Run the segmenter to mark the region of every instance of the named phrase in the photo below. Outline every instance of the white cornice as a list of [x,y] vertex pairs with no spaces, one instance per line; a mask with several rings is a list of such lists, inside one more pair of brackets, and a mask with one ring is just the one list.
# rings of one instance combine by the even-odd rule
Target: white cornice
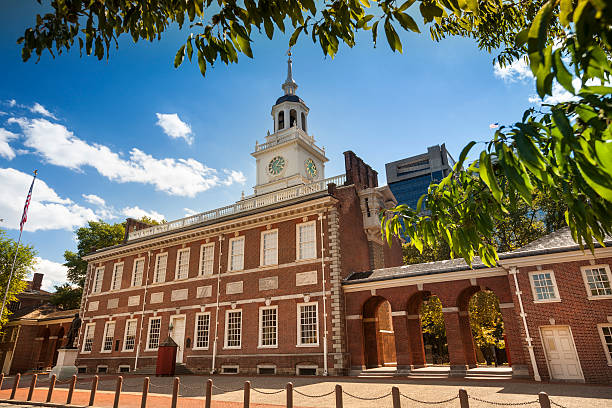
[[519,267],[566,262],[590,260],[595,260],[603,258],[612,257],[612,247],[608,247],[604,248],[595,248],[595,256],[587,248],[585,251],[579,250],[575,250],[563,252],[543,254],[529,256],[528,253],[527,255],[514,258],[499,259],[498,263],[505,268]]

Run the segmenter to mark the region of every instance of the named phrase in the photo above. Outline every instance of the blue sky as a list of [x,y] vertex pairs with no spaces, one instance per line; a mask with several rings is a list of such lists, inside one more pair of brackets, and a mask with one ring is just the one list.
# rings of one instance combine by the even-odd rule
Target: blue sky
[[[16,40],[44,9],[35,1],[5,0],[0,7],[0,187],[0,226],[17,239],[19,219],[33,169],[40,171],[23,240],[38,250],[46,287],[63,282],[63,251],[75,249],[74,230],[92,218],[118,223],[128,215],[150,214],[170,220],[183,217],[190,211],[201,212],[238,201],[242,191],[249,195],[255,182],[255,161],[250,155],[257,140],[262,142],[267,130],[272,129],[271,106],[282,93],[280,86],[286,75],[286,53],[289,35],[276,35],[272,41],[260,35],[253,45],[254,59],[242,57],[237,65],[218,64],[202,78],[196,66],[187,61],[178,69],[173,69],[174,54],[189,33],[173,27],[160,42],[134,44],[125,39],[107,61],[85,56],[80,59],[77,49],[52,59],[46,52],[39,62],[22,62]],[[309,129],[330,158],[325,170],[327,178],[344,172],[342,152],[351,149],[379,172],[379,184],[385,184],[384,163],[424,152],[428,146],[444,143],[455,158],[469,140],[487,140],[492,134],[489,123],[509,124],[519,119],[526,108],[534,103],[532,82],[522,63],[500,71],[492,65],[493,55],[478,51],[471,39],[453,39],[434,44],[427,34],[402,33],[404,54],[390,52],[381,31],[379,47],[373,49],[370,33],[358,36],[358,45],[352,49],[343,46],[334,60],[324,57],[318,45],[303,37],[294,48],[294,77],[299,86],[297,93],[310,108]]]

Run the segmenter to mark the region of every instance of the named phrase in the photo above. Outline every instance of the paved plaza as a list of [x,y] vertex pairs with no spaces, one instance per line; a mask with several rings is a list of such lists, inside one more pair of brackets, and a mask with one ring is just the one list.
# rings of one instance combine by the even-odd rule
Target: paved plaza
[[[213,394],[214,407],[242,407],[244,381],[251,380],[251,406],[260,408],[285,406],[285,392],[271,393],[283,389],[289,380],[294,384],[294,403],[296,407],[335,407],[335,394],[315,398],[301,395],[315,396],[330,393],[338,383],[345,392],[360,398],[344,395],[344,405],[351,408],[392,407],[391,395],[374,401],[370,399],[389,394],[392,386],[397,386],[402,394],[402,407],[417,407],[426,405],[409,400],[405,397],[428,402],[448,400],[457,395],[459,388],[465,388],[470,396],[470,407],[490,407],[489,401],[496,403],[518,403],[535,402],[526,406],[537,407],[537,394],[541,391],[548,393],[552,401],[563,407],[581,408],[585,407],[602,408],[612,406],[612,387],[585,384],[543,383],[510,380],[504,381],[463,380],[443,379],[439,380],[365,379],[342,377],[284,377],[276,376],[264,377],[218,376],[181,376],[179,407],[203,406],[204,384],[208,378],[212,378],[214,383]],[[169,406],[173,379],[168,377],[151,377],[149,406],[161,407]],[[120,403],[121,406],[139,406],[143,380],[143,376],[125,376]],[[115,376],[101,376],[95,406],[112,406],[115,386]],[[78,389],[84,392],[76,392],[74,403],[78,405],[87,405],[90,376],[79,377]],[[46,385],[48,380],[41,377],[33,400],[42,401],[46,398]],[[58,384],[52,402],[65,402],[67,384]],[[23,376],[16,399],[25,399],[31,376]],[[13,379],[6,378],[0,394],[0,399],[8,399]],[[459,401],[455,399],[449,402],[427,406],[440,407],[459,407]]]

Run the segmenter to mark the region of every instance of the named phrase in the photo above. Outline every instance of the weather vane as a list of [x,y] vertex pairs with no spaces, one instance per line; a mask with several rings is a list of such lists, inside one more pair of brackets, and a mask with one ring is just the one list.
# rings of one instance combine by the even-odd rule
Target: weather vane
[[287,52],[287,54],[290,58],[292,56],[291,49],[291,48],[290,46]]

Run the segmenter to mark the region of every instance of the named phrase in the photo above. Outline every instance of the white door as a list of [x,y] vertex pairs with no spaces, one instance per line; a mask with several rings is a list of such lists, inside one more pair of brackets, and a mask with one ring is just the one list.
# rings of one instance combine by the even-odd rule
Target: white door
[[544,326],[540,327],[550,374],[552,379],[573,380],[582,380],[583,377],[578,357],[572,335],[568,326]]
[[183,355],[185,339],[185,317],[172,317],[172,325],[173,327],[171,336],[174,341],[178,345],[176,357],[176,363],[183,363]]

